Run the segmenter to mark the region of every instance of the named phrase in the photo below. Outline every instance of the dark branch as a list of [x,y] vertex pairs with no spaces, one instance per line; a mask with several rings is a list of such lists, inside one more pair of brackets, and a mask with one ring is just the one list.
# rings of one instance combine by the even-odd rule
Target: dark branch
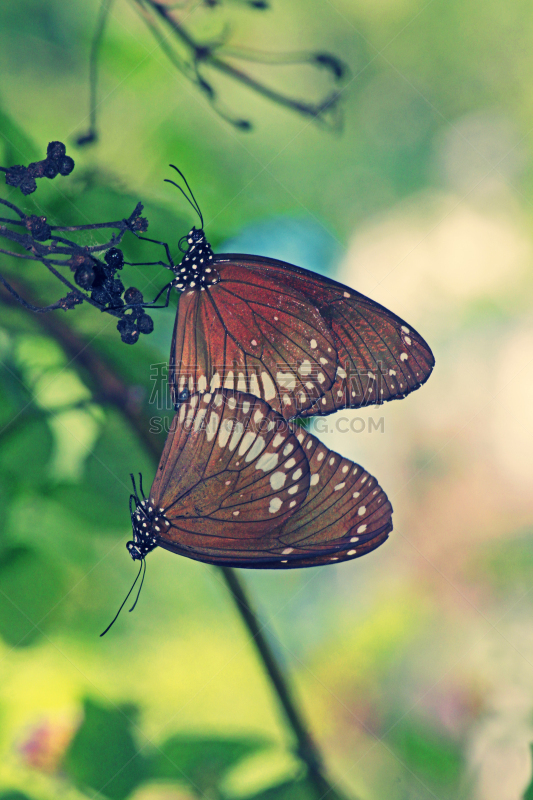
[[[142,202],[138,204],[128,218],[104,223],[85,224],[78,226],[49,226],[45,216],[27,215],[12,203],[0,198],[0,203],[18,215],[19,219],[1,218],[0,223],[0,236],[26,252],[0,248],[0,253],[21,260],[40,261],[69,291],[66,296],[47,306],[37,306],[26,299],[0,274],[0,282],[11,295],[28,310],[43,313],[60,309],[69,310],[84,302],[118,319],[117,328],[124,343],[133,344],[138,340],[141,333],[148,334],[153,331],[153,319],[145,312],[144,308],[160,308],[154,303],[145,303],[142,293],[134,287],[126,288],[116,276],[116,271],[123,268],[124,262],[122,251],[116,247],[128,231],[138,237],[149,228],[147,220],[140,216],[143,210]],[[75,233],[104,229],[115,231],[105,243],[88,246],[62,236],[53,235],[52,231]],[[60,272],[58,268],[67,268],[74,273],[75,285]],[[64,150],[64,145],[56,142],[49,145],[48,152],[59,146]],[[94,254],[104,252],[103,262],[96,258]],[[171,260],[166,266],[172,270],[173,264]],[[166,297],[168,306],[170,294],[169,289]],[[168,289],[168,284],[158,296]],[[28,169],[20,166],[19,171]]]

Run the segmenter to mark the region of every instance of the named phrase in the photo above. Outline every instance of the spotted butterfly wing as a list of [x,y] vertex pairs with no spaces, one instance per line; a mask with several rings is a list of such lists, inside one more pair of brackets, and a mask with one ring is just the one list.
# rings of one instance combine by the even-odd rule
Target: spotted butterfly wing
[[296,436],[308,459],[310,470],[310,487],[305,501],[284,524],[279,533],[280,540],[284,546],[285,567],[300,567],[334,563],[359,557],[375,549],[385,541],[392,530],[392,507],[386,495],[373,477],[360,466],[330,450],[317,438],[302,428],[297,428]]
[[201,230],[189,233],[190,248],[176,272],[175,288],[182,290],[171,349],[171,382],[176,402],[196,391],[211,391],[219,387],[250,393],[265,400],[286,419],[331,413],[341,408],[354,408],[402,397],[421,386],[430,375],[435,361],[430,348],[418,333],[393,313],[361,294],[337,282],[275,259],[236,254],[214,255]]
[[435,362],[431,350],[425,341],[414,329],[398,316],[360,293],[335,281],[286,263],[254,256],[220,254],[215,260],[222,262],[227,258],[232,263],[247,267],[264,280],[277,284],[281,283],[301,293],[316,306],[332,330],[338,357],[338,362],[334,386],[324,389],[323,395],[309,408],[302,408],[299,416],[306,417],[328,414],[343,408],[355,408],[401,398],[423,385],[430,375]]
[[263,401],[251,395],[218,390],[211,393],[195,394],[182,404],[174,419],[148,500],[137,500],[132,515],[134,538],[127,546],[133,558],[142,558],[156,546],[211,564],[257,568],[286,568],[317,565],[357,557],[382,543],[392,528],[390,503],[374,479],[360,467],[327,450],[315,437],[289,426],[286,421]]

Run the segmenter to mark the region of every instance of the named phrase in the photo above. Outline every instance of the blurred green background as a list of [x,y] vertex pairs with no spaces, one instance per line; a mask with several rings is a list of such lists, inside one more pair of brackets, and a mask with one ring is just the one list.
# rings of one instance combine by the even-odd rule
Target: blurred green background
[[[343,131],[336,135],[213,72],[208,75],[228,108],[255,123],[251,132],[237,131],[215,113],[204,96],[170,65],[133,7],[122,0],[114,5],[101,50],[99,143],[77,152],[72,142],[87,129],[87,56],[99,6],[94,0],[5,3],[0,17],[0,163],[7,166],[44,157],[47,141],[62,139],[77,162],[73,176],[44,182],[29,199],[4,186],[1,195],[57,224],[81,224],[127,217],[140,199],[150,222],[149,235],[176,244],[195,220],[176,190],[164,183],[170,160],[185,170],[203,209],[208,236],[215,248],[272,255],[327,273],[383,303],[419,330],[435,351],[437,366],[427,385],[403,401],[347,415],[361,432],[343,436],[331,418],[319,428],[324,442],[375,473],[394,505],[394,532],[385,546],[359,561],[313,570],[242,573],[264,620],[274,649],[287,670],[337,786],[360,800],[520,800],[530,782],[533,711],[533,532],[531,528],[533,427],[532,220],[533,168],[533,6],[524,0],[372,0],[273,0],[271,10],[258,11],[236,1],[211,9],[188,3],[176,11],[198,38],[213,41],[224,32],[233,44],[267,51],[332,51],[351,67],[342,92]],[[217,570],[158,550],[149,556],[146,585],[134,615],[124,614],[108,636],[99,638],[131,584],[136,570],[127,555],[129,472],[142,470],[149,485],[155,464],[123,416],[98,396],[86,370],[68,354],[43,319],[3,304],[0,313],[0,787],[11,800],[98,797],[120,800],[190,800],[194,798],[308,798],[288,732],[256,655]],[[154,385],[153,365],[166,361],[176,304],[155,316],[156,331],[131,348],[121,343],[113,320],[85,306],[59,316],[131,387],[132,403],[152,417],[164,414],[148,402]],[[297,97],[317,98],[328,88],[327,76],[310,68],[251,65],[254,76]],[[2,272],[30,282],[36,295],[51,302],[62,293],[42,267],[1,257]],[[165,270],[131,267],[128,280],[149,295],[165,285]],[[132,260],[157,260],[160,251],[125,237],[125,253]]]

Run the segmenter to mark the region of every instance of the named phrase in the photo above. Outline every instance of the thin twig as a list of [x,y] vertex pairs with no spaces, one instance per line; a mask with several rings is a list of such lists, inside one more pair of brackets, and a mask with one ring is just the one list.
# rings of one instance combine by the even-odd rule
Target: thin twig
[[267,98],[281,105],[318,120],[324,112],[333,106],[338,99],[339,93],[335,92],[318,104],[308,103],[285,95],[270,88],[214,54],[214,49],[201,44],[193,38],[165,5],[155,0],[133,0],[139,4],[144,1],[167,24],[191,52],[196,63],[206,64],[229,76]]
[[334,790],[326,776],[320,753],[314,742],[291,691],[286,677],[277,661],[269,644],[263,633],[264,627],[261,623],[246,594],[244,586],[234,569],[226,567],[218,567],[222,574],[243,620],[251,635],[255,646],[297,740],[297,753],[307,767],[309,777],[317,792],[317,800],[328,800],[330,793],[334,791],[336,800],[342,797],[337,789]]
[[102,0],[99,11],[97,23],[94,35],[92,40],[89,61],[89,90],[90,94],[89,103],[89,129],[87,133],[79,137],[77,141],[77,145],[84,145],[96,141],[97,137],[96,118],[97,89],[98,77],[98,55],[108,16],[112,6],[113,0]]

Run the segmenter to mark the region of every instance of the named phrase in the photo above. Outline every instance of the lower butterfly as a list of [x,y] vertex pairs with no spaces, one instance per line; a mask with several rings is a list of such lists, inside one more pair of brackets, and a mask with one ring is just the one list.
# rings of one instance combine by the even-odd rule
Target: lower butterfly
[[315,437],[301,428],[292,427],[263,401],[251,395],[216,390],[212,393],[196,394],[181,405],[174,419],[148,499],[135,493],[130,499],[133,540],[127,544],[131,557],[140,561],[157,546],[184,556],[211,564],[252,568],[283,569],[340,562],[363,555],[383,543],[392,529],[390,502],[375,480],[361,467],[329,450]]
[[262,400],[252,395],[217,390],[194,395],[182,403],[174,418],[148,498],[144,496],[141,478],[138,492],[133,478],[134,494],[130,495],[130,510],[134,538],[126,545],[132,559],[141,562],[137,578],[112,622],[101,635],[105,634],[116,620],[144,569],[142,580],[132,610],[136,605],[144,579],[147,555],[158,547],[189,558],[215,565],[259,569],[286,569],[338,563],[362,556],[381,545],[392,530],[392,506],[377,481],[360,466],[326,448],[318,439],[303,429],[289,423]]

